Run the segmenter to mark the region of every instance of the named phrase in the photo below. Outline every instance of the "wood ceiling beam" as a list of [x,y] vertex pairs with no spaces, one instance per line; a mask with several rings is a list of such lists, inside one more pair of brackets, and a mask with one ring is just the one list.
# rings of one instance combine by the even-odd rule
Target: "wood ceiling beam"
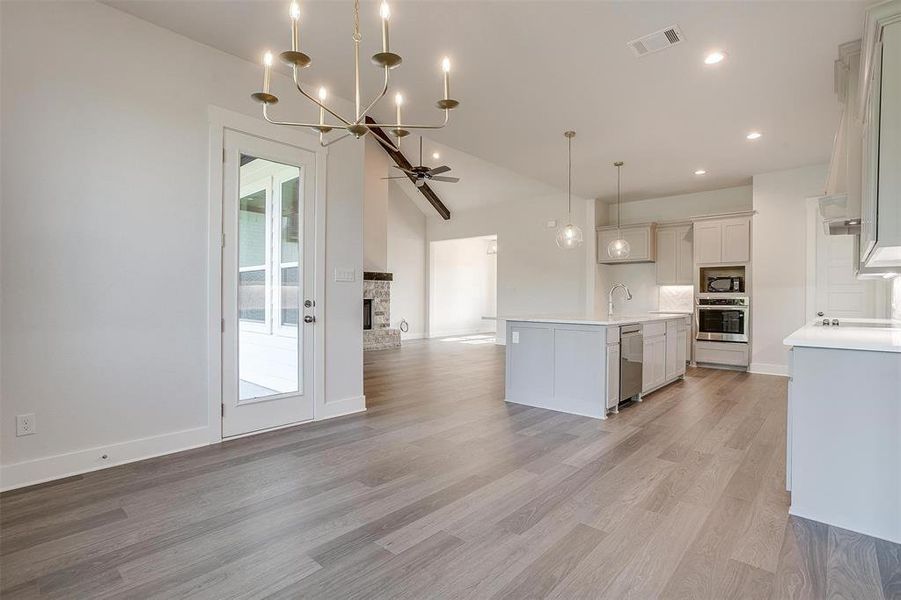
[[[371,127],[371,131],[375,138],[386,153],[390,156],[397,166],[403,169],[412,169],[411,163],[406,159],[402,153],[395,149],[388,136],[380,127]],[[449,210],[425,182],[422,186],[417,188],[444,220],[450,220],[451,214]],[[376,123],[373,119],[368,116],[365,119],[367,124],[372,125]],[[404,172],[414,185],[416,178]]]

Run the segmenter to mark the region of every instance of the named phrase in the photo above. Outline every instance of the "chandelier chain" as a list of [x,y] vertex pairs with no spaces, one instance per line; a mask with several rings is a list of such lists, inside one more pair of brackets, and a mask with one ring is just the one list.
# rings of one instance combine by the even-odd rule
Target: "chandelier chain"
[[359,42],[361,38],[359,19],[359,0],[354,0],[354,32],[353,37],[354,41]]

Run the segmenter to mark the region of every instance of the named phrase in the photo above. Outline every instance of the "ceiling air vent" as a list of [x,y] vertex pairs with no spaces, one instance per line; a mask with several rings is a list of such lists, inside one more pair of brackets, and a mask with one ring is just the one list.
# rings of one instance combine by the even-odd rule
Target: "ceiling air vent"
[[684,41],[684,37],[681,30],[676,24],[653,33],[631,41],[627,44],[638,57],[663,50]]

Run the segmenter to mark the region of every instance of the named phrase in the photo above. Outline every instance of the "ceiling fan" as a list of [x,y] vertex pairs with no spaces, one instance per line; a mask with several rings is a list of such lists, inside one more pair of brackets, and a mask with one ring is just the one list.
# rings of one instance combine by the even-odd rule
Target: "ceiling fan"
[[459,178],[455,177],[439,176],[443,173],[449,172],[451,168],[445,165],[432,168],[422,165],[422,138],[420,135],[419,144],[419,165],[408,169],[392,165],[394,167],[406,173],[408,175],[400,176],[386,177],[382,179],[399,179],[412,178],[417,188],[424,186],[429,181],[435,181],[453,183],[459,182]]

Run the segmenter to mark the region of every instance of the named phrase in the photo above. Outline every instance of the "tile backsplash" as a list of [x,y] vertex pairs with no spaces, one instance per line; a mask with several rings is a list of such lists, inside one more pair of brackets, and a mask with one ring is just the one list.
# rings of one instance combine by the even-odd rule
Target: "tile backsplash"
[[660,311],[687,312],[692,312],[694,297],[693,286],[686,285],[680,286],[660,286],[658,291],[659,295],[659,301],[658,305]]

